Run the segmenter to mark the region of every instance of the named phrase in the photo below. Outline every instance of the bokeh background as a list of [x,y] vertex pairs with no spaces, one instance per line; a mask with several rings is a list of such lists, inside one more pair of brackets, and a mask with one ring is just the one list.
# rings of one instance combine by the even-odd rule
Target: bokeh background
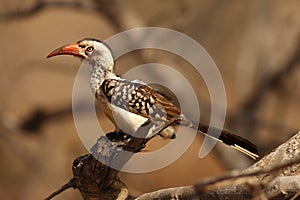
[[[217,65],[223,78],[227,96],[227,108],[226,129],[248,138],[259,146],[260,153],[264,155],[293,135],[299,129],[300,93],[300,3],[296,0],[281,1],[277,0],[255,1],[181,0],[152,1],[116,0],[111,1],[97,0],[78,1],[74,0],[32,0],[28,1],[18,0],[7,1],[0,0],[0,34],[1,38],[0,59],[0,160],[0,193],[1,199],[27,200],[42,199],[68,181],[72,177],[71,164],[77,156],[87,153],[77,134],[72,117],[71,106],[73,82],[80,63],[78,59],[65,57],[49,60],[45,58],[48,53],[59,46],[76,41],[85,37],[91,37],[103,40],[117,33],[132,28],[149,26],[170,28],[186,34],[200,43],[209,53]],[[161,170],[152,173],[136,174],[121,173],[121,178],[128,186],[133,195],[168,187],[193,184],[198,180],[206,177],[219,175],[231,169],[243,169],[255,162],[223,145],[218,145],[205,159],[199,159],[197,155],[203,138],[199,136],[185,154],[173,164]],[[194,77],[194,72],[187,62],[170,53],[154,50],[144,50],[130,53],[120,58],[117,62],[116,70],[120,76],[138,64],[156,62],[174,67],[189,79],[197,94],[201,111],[201,120],[208,123],[210,115],[210,99],[205,85],[201,77]],[[70,189],[54,199],[81,199],[79,192]],[[169,142],[156,137],[147,148],[148,152]],[[108,132],[113,130],[113,125],[100,113],[99,120]],[[151,75],[172,81],[172,77],[158,72]]]

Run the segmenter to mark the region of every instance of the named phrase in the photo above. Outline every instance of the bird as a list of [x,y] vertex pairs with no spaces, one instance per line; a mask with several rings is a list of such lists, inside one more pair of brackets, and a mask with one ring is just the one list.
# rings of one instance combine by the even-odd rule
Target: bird
[[226,130],[210,127],[201,123],[196,123],[187,118],[175,104],[161,92],[156,90],[152,87],[140,80],[130,80],[123,78],[115,73],[115,61],[112,50],[106,43],[100,40],[91,38],[85,38],[74,43],[64,45],[52,51],[47,57],[48,58],[60,55],[71,55],[80,58],[90,70],[90,84],[91,90],[96,99],[104,106],[106,115],[114,124],[117,130],[121,130],[126,133],[133,134],[142,126],[148,124],[152,124],[145,135],[146,138],[151,138],[156,135],[160,135],[164,138],[169,138],[174,139],[176,132],[176,126],[180,125],[195,129],[199,132],[209,136],[214,139],[238,150],[254,159],[259,158],[257,147],[248,140],[232,133]]

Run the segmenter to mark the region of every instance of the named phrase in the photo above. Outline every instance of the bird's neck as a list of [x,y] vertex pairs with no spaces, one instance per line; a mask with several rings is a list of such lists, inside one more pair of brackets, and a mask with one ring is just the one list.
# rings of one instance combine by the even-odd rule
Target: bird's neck
[[113,77],[116,77],[113,70],[113,63],[92,63],[94,64],[90,65],[90,72],[91,70],[90,77],[90,84],[93,94],[96,94],[97,91],[105,79]]

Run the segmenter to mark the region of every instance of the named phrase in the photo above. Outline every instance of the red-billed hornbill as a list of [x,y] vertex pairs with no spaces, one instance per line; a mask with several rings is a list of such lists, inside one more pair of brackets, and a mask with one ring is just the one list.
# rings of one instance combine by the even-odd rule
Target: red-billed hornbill
[[[59,55],[71,55],[82,58],[91,70],[90,79],[91,88],[97,99],[108,108],[106,113],[110,119],[114,122],[116,128],[130,134],[134,134],[138,128],[150,120],[153,123],[146,136],[148,138],[158,134],[166,138],[174,138],[176,131],[175,126],[179,124],[196,129],[208,136],[208,126],[201,124],[195,123],[188,119],[172,102],[148,85],[138,80],[127,80],[116,75],[114,71],[114,60],[110,48],[104,43],[98,40],[86,38],[81,40],[76,43],[66,45],[51,52],[47,57],[48,58]],[[211,132],[221,132],[218,138],[211,134],[209,136],[234,148],[255,159],[258,157],[257,147],[247,140],[239,136],[233,134],[225,130],[221,130],[209,127]],[[181,122],[175,121],[169,125],[168,123],[176,118]],[[166,123],[167,125],[165,128],[160,130]],[[113,118],[111,114],[113,112]]]

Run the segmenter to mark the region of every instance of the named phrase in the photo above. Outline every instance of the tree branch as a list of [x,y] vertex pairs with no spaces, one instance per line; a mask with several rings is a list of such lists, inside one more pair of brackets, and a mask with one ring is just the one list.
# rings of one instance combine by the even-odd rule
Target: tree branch
[[193,186],[186,186],[166,189],[144,194],[137,198],[137,200],[150,199],[169,199],[173,198],[180,199],[191,199],[196,197],[207,200],[214,199],[252,199],[258,197],[268,199],[289,199],[299,197],[300,185],[300,158],[300,132],[289,140],[281,145],[269,154],[264,157],[259,161],[244,171],[234,171],[222,176],[215,177],[202,180]]
[[56,1],[38,0],[33,5],[28,8],[10,12],[0,12],[0,20],[13,20],[32,16],[43,10],[47,8],[60,8],[64,7],[69,8],[84,10],[97,10],[100,8],[95,4],[94,4],[90,1],[59,1],[61,0]]
[[[135,198],[130,196],[125,184],[119,179],[117,175],[119,171],[101,163],[90,154],[82,156],[76,159],[73,164],[73,187],[79,190],[84,200],[99,199],[134,199],[138,200],[151,199],[191,199],[197,197],[201,199],[251,199],[255,198],[268,199],[289,199],[299,197],[300,185],[300,147],[300,131],[296,135],[281,145],[269,154],[265,156],[259,161],[244,171],[234,171],[221,176],[205,179],[200,181],[193,186],[185,186],[165,189],[147,193]],[[92,151],[98,153],[98,158],[103,159],[111,165],[111,160],[117,160],[121,165],[126,163],[131,157],[121,158],[125,155],[119,153],[118,148],[126,149],[131,152],[139,152],[144,146],[148,140],[131,137],[125,134],[112,132],[107,138],[103,136],[99,138]],[[108,142],[108,137],[112,142]]]
[[[132,137],[122,132],[113,132],[109,133],[105,136],[101,136],[91,150],[93,154],[88,154],[77,158],[74,160],[72,169],[74,178],[70,179],[73,185],[67,188],[73,187],[79,190],[84,200],[105,199],[109,200],[114,199],[124,200],[129,197],[129,193],[125,184],[121,181],[117,175],[119,171],[128,161],[134,154],[142,150],[145,146],[145,144],[152,138],[145,138],[145,137],[149,130],[153,125],[150,119],[139,128],[135,134],[136,137]],[[158,133],[169,125],[179,119],[175,118],[167,124],[156,130]],[[46,199],[49,200],[65,189],[59,189]]]

